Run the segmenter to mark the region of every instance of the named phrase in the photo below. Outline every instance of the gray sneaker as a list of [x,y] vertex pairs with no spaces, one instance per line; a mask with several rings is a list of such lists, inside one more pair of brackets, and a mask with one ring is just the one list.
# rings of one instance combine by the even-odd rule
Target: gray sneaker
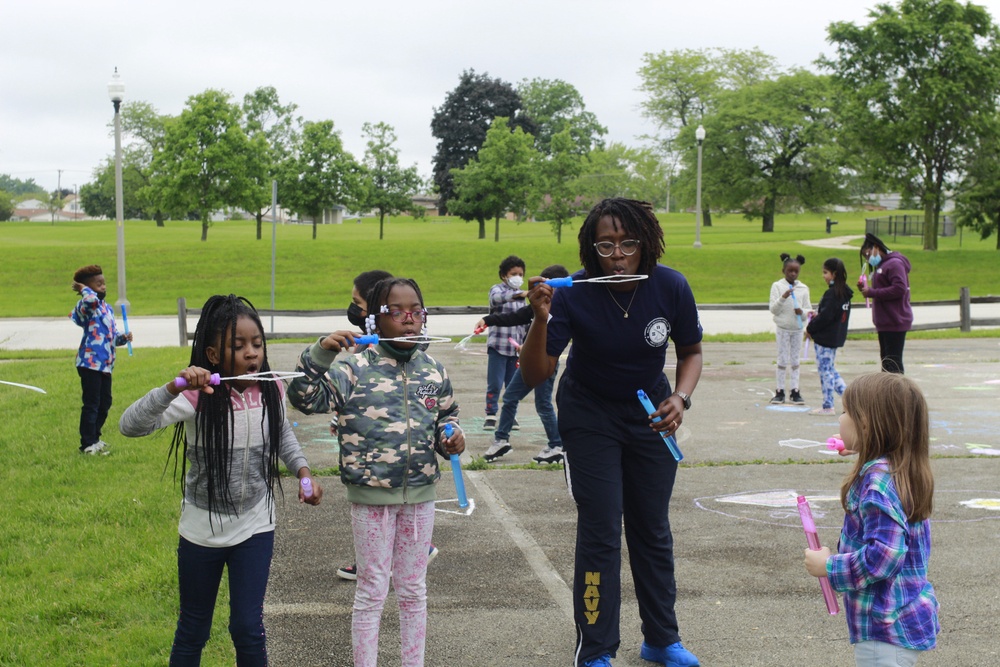
[[488,462],[492,462],[508,453],[512,448],[508,441],[504,439],[495,439],[491,445],[484,454],[484,459]]
[[497,425],[497,419],[496,415],[487,415],[484,420],[483,430],[495,430]]
[[81,450],[82,453],[90,455],[102,455],[106,456],[110,454],[107,443],[100,439],[99,441]]
[[548,464],[557,463],[563,460],[563,450],[562,446],[552,447],[546,446],[532,459],[539,464]]

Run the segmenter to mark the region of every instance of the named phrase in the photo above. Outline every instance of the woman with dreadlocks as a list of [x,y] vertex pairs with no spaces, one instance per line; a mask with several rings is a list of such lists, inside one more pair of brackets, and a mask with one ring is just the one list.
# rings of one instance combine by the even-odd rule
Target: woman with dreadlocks
[[212,372],[227,377],[270,371],[263,328],[255,308],[244,297],[216,295],[206,301],[196,329],[189,367],[179,372],[179,378],[153,390],[130,406],[121,417],[120,430],[125,436],[143,436],[175,423],[171,450],[175,472],[181,458],[184,500],[179,524],[178,568],[180,611],[170,658],[170,667],[197,665],[209,636],[216,599],[224,567],[228,567],[230,592],[230,628],[238,667],[267,665],[263,604],[273,551],[275,522],[274,497],[279,460],[301,480],[308,477],[313,488],[310,496],[299,490],[299,502],[318,505],[323,491],[312,475],[284,411],[282,382],[233,379],[214,386],[210,383]]
[[[574,665],[609,667],[620,645],[621,539],[623,518],[644,637],[640,654],[643,659],[674,667],[693,667],[700,663],[681,643],[676,616],[673,541],[667,512],[678,465],[660,435],[676,435],[702,372],[702,331],[693,294],[683,274],[657,263],[664,250],[662,229],[649,204],[626,199],[605,199],[593,208],[579,231],[581,269],[573,278],[644,275],[649,278],[631,282],[585,283],[555,290],[539,278],[531,278],[529,297],[535,316],[521,352],[520,370],[527,385],[535,386],[551,375],[563,350],[573,341],[557,394],[559,431],[563,442],[567,482],[578,512],[573,594],[577,641]],[[675,343],[676,375],[674,387],[663,373],[670,338]],[[636,397],[641,388],[657,406],[654,423]]]
[[[337,412],[341,478],[350,502],[357,571],[352,623],[353,664],[357,667],[377,667],[380,623],[391,580],[399,609],[402,667],[418,667],[424,665],[427,613],[426,570],[434,523],[435,488],[440,476],[436,455],[446,456],[464,452],[465,440],[458,419],[459,410],[446,369],[416,344],[398,340],[423,334],[427,314],[417,282],[404,278],[387,278],[377,283],[367,294],[366,331],[388,339],[337,360],[338,353],[355,346],[357,333],[337,330],[303,351],[296,369],[306,374],[291,381],[288,394],[291,404],[306,414]],[[446,425],[452,425],[453,435],[446,436]]]

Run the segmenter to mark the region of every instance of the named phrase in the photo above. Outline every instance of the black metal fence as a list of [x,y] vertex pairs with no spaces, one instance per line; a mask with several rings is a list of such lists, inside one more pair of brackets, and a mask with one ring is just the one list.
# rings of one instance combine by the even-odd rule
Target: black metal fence
[[[924,230],[924,215],[893,215],[879,218],[866,218],[866,233],[870,233],[884,239],[891,236],[894,240],[897,236],[923,236]],[[956,225],[954,220],[948,216],[942,216],[939,221],[938,230],[938,235],[942,237],[956,236]]]

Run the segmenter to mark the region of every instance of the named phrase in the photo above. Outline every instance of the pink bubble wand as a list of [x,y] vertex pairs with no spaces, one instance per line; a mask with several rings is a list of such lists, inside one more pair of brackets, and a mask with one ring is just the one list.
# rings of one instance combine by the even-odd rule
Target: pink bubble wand
[[[820,550],[821,546],[814,520],[807,499],[800,495],[797,499],[798,508],[809,549],[814,550]],[[818,578],[829,615],[836,615],[839,611],[838,601],[827,577]]]

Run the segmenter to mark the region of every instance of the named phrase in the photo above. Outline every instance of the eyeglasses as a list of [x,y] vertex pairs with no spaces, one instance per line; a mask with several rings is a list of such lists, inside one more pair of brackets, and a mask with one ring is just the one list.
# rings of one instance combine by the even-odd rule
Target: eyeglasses
[[421,323],[425,321],[427,313],[428,312],[424,309],[414,311],[392,310],[387,313],[394,322],[400,323],[405,322],[408,316],[415,323]]
[[610,257],[614,252],[616,248],[620,250],[623,255],[630,256],[636,253],[639,248],[640,240],[628,239],[618,244],[607,241],[599,242],[593,244],[598,254],[602,257]]

